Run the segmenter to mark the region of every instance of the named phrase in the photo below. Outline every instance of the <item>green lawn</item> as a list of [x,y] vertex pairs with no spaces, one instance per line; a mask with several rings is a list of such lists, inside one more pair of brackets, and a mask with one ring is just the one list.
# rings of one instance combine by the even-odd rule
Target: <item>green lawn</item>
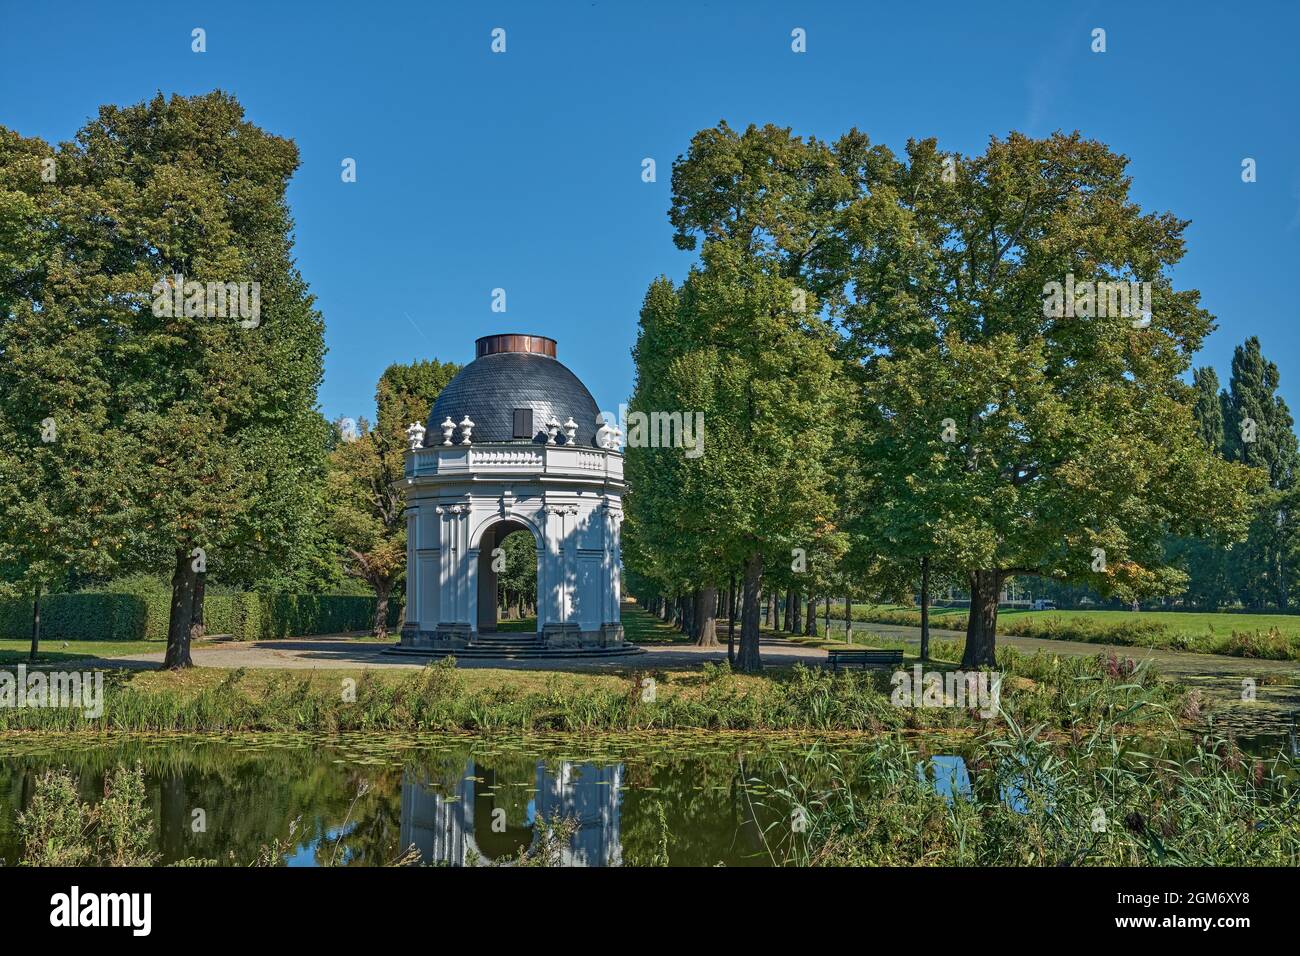
[[[68,641],[55,639],[41,642],[37,659],[38,663],[48,663],[88,658],[118,658],[165,650],[165,642],[144,640],[116,642],[110,641]],[[0,665],[11,665],[28,662],[31,640],[0,639]],[[202,646],[203,642],[198,642],[194,646]]]
[[1119,621],[1154,621],[1168,628],[1171,632],[1191,636],[1218,636],[1229,635],[1234,631],[1247,631],[1276,629],[1288,637],[1300,636],[1300,615],[1161,611],[1083,610],[1033,611],[1023,610],[999,611],[999,620],[1029,620],[1053,618],[1094,621],[1102,624]]
[[[1087,610],[1037,611],[1010,609],[998,612],[998,633],[1028,637],[1168,648],[1246,657],[1300,660],[1300,615],[1159,611]],[[914,607],[865,605],[854,608],[854,621],[919,626],[919,610]],[[935,628],[964,628],[966,608],[933,608],[930,621]]]
[[[1108,626],[1142,622],[1158,623],[1172,633],[1195,637],[1225,636],[1234,632],[1276,629],[1286,636],[1300,636],[1300,615],[1162,611],[1082,610],[1035,611],[1019,609],[1002,609],[998,615],[999,623],[1046,621],[1082,621]],[[931,608],[931,621],[938,628],[945,618],[965,618],[966,608]],[[919,614],[919,610],[913,607],[891,606],[884,609]]]

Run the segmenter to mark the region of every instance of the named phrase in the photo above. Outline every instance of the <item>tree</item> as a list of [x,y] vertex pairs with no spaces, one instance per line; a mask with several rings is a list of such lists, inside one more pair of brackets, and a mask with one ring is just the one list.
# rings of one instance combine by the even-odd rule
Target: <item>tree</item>
[[113,370],[101,363],[94,323],[84,323],[66,301],[75,267],[49,224],[56,216],[58,190],[40,177],[53,152],[46,144],[0,129],[0,394],[0,572],[0,593],[30,596],[32,603],[31,658],[34,662],[39,649],[42,593],[63,588],[72,572],[106,575],[116,567],[135,524],[135,513],[124,489],[121,440],[108,425]]
[[[1165,564],[1162,545],[1166,533],[1215,531],[1240,534],[1248,476],[1206,450],[1193,422],[1191,390],[1178,379],[1213,324],[1194,290],[1174,291],[1165,273],[1183,254],[1185,223],[1167,214],[1143,214],[1129,197],[1124,158],[1074,133],[1037,140],[1013,133],[975,158],[941,157],[932,140],[909,143],[907,161],[879,159],[869,169],[867,194],[847,214],[853,296],[844,317],[866,369],[868,426],[862,456],[869,469],[868,500],[898,504],[935,522],[933,544],[966,578],[972,596],[963,667],[994,666],[998,595],[1006,578],[1017,574],[1088,580],[1109,592],[1130,596],[1166,592],[1180,583],[1181,573]],[[1152,314],[1097,308],[1089,282],[1151,282]],[[1053,283],[1077,285],[1084,295],[1059,315],[1049,307]],[[912,523],[892,505],[879,509],[884,533],[894,533]],[[915,540],[904,551],[917,558]]]
[[376,593],[376,607],[372,631],[377,638],[387,634],[387,611],[390,598],[403,579],[406,554],[405,499],[401,484],[404,475],[407,444],[405,429],[409,424],[423,422],[441,390],[461,370],[459,366],[434,360],[392,365],[381,376],[376,389],[377,423],[373,430],[363,418],[356,439],[342,442],[330,453],[327,484],[331,530],[346,552],[345,567],[349,574],[366,582]]
[[197,97],[161,97],[127,108],[109,106],[53,155],[57,177],[45,223],[51,237],[45,289],[79,335],[78,354],[113,384],[102,397],[101,430],[113,448],[112,466],[125,485],[135,522],[122,561],[144,569],[171,564],[173,593],[165,667],[190,667],[191,626],[208,561],[267,567],[281,564],[314,518],[302,505],[311,481],[319,481],[322,431],[314,408],[323,359],[323,325],[292,262],[292,229],[284,192],[298,160],[295,146],[248,123],[235,99],[219,92]]
[[502,549],[504,562],[502,570],[498,574],[498,605],[506,609],[508,617],[523,618],[525,608],[535,608],[537,600],[537,561],[536,544],[531,533],[523,531],[513,531],[498,543]]
[[1226,434],[1225,455],[1261,471],[1268,482],[1255,502],[1246,545],[1235,552],[1233,574],[1238,596],[1245,606],[1262,608],[1272,603],[1285,612],[1289,602],[1290,576],[1288,555],[1296,547],[1293,511],[1288,505],[1300,466],[1300,456],[1293,418],[1285,401],[1277,394],[1281,376],[1276,365],[1263,356],[1258,337],[1252,336],[1234,351],[1231,377],[1225,399]]
[[[758,597],[764,574],[790,566],[793,548],[807,548],[817,519],[831,513],[825,460],[842,397],[832,331],[821,311],[824,296],[837,290],[834,280],[824,281],[830,248],[821,246],[821,228],[833,221],[839,199],[848,194],[850,177],[829,148],[814,140],[804,141],[777,127],[750,127],[741,135],[723,123],[698,133],[673,168],[673,203],[669,214],[678,248],[699,251],[699,262],[679,289],[661,279],[648,293],[636,350],[638,385],[631,408],[652,412],[701,411],[706,426],[703,452],[690,458],[679,449],[640,449],[629,423],[629,521],[637,521],[637,534],[676,534],[677,540],[699,545],[714,577],[698,583],[716,590],[732,569],[742,569],[743,608],[737,669],[760,670]],[[639,512],[640,481],[654,471],[688,478],[691,490],[674,512]]]
[[[1170,538],[1167,548],[1170,563],[1183,568],[1187,574],[1187,585],[1183,595],[1187,601],[1202,609],[1213,611],[1232,600],[1231,543],[1216,537],[1175,537]],[[1226,393],[1221,396],[1218,377],[1213,368],[1206,366],[1193,371],[1193,387],[1195,398],[1193,413],[1199,438],[1209,451],[1221,455],[1225,453],[1224,409]]]
[[1223,404],[1219,394],[1219,380],[1213,367],[1206,366],[1193,370],[1193,387],[1195,395],[1193,410],[1197,431],[1204,445],[1209,449],[1221,454],[1225,447],[1225,429]]

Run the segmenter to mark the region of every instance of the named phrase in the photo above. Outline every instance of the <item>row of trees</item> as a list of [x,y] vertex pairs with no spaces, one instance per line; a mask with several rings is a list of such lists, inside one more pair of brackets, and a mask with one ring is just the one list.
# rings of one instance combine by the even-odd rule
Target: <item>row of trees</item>
[[[681,284],[656,279],[646,294],[635,352],[637,375],[632,411],[702,411],[707,443],[699,456],[669,447],[630,448],[626,561],[646,596],[716,591],[736,573],[742,582],[739,669],[759,668],[759,589],[878,596],[912,593],[920,576],[957,583],[972,595],[964,667],[994,666],[998,594],[1015,575],[1084,582],[1102,592],[1137,596],[1182,588],[1186,574],[1169,562],[1165,543],[1174,536],[1235,540],[1245,534],[1263,478],[1255,460],[1215,455],[1200,437],[1194,391],[1181,379],[1213,323],[1194,290],[1174,290],[1167,273],[1183,255],[1185,222],[1167,214],[1144,213],[1130,197],[1125,158],[1077,134],[993,139],[979,157],[941,153],[934,139],[911,141],[902,157],[854,130],[830,144],[770,126],[738,132],[724,124],[698,133],[674,166],[671,218],[678,247],[699,250],[699,260]],[[1044,308],[1045,291],[1072,280],[1150,283],[1151,315],[1056,316]]]
[[1258,338],[1253,336],[1234,351],[1228,388],[1220,390],[1218,377],[1210,366],[1194,371],[1195,413],[1201,439],[1210,450],[1226,459],[1245,463],[1265,476],[1249,507],[1250,523],[1245,541],[1236,545],[1220,536],[1172,540],[1170,551],[1188,569],[1189,579],[1185,595],[1189,602],[1208,611],[1235,602],[1246,608],[1289,610],[1296,587],[1295,575],[1300,555],[1300,528],[1297,524],[1297,478],[1300,474],[1300,456],[1293,418],[1284,400],[1277,394],[1280,378],[1277,366],[1263,356]]

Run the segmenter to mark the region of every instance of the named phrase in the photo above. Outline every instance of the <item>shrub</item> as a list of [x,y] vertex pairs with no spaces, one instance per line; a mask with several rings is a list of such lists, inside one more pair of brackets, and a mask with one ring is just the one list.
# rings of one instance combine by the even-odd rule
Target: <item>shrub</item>
[[22,863],[36,866],[150,866],[157,860],[152,848],[153,823],[144,784],[143,769],[138,766],[133,769],[120,766],[105,780],[103,800],[96,806],[82,802],[73,775],[65,769],[47,771],[37,782],[29,809],[18,815],[17,822],[24,849]]

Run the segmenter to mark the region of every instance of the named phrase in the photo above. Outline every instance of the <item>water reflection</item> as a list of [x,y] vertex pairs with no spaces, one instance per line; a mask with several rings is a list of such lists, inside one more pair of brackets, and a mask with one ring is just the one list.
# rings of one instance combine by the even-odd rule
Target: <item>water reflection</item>
[[417,849],[422,862],[457,866],[513,863],[525,852],[536,849],[550,823],[561,819],[573,821],[574,833],[560,849],[560,863],[565,866],[609,866],[621,864],[620,809],[623,764],[603,765],[562,761],[552,766],[538,759],[527,783],[470,759],[453,788],[421,771],[406,771],[401,784],[401,845]]
[[927,763],[923,762],[916,765],[917,779],[923,783],[929,782],[937,794],[944,797],[951,806],[956,795],[968,799],[973,793],[969,771],[963,757],[954,755],[937,755],[931,757]]

